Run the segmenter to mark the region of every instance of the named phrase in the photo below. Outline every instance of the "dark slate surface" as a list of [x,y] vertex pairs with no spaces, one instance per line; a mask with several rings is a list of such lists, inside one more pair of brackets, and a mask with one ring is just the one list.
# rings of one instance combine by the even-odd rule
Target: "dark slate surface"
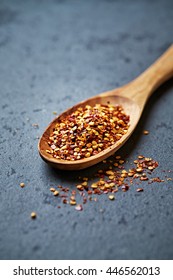
[[[67,205],[57,210],[58,199],[51,196],[49,187],[60,184],[74,188],[78,176],[91,176],[101,165],[79,172],[62,172],[51,169],[40,158],[37,151],[38,137],[53,118],[53,111],[59,112],[86,98],[127,83],[138,75],[152,63],[173,41],[173,0],[153,1],[146,0],[118,1],[79,1],[75,0],[65,1],[30,1],[16,0],[10,1],[0,0],[0,109],[1,136],[0,143],[1,158],[0,179],[0,259],[173,259],[173,183],[169,181],[159,184],[144,185],[144,193],[136,193],[136,186],[132,186],[128,193],[117,192],[116,201],[109,201],[106,196],[99,197],[98,202],[87,203],[81,213]],[[148,103],[139,125],[132,137],[119,153],[128,155],[131,162],[139,154],[154,158],[159,161],[159,167],[154,174],[164,179],[164,176],[173,177],[171,171],[173,146],[172,141],[173,81],[171,80],[155,92]],[[36,211],[38,216],[34,221],[29,218],[32,211]],[[147,136],[142,135],[142,129],[148,129],[151,133]],[[21,190],[19,185],[22,180],[27,186]],[[40,124],[38,129],[33,127],[34,122]]]

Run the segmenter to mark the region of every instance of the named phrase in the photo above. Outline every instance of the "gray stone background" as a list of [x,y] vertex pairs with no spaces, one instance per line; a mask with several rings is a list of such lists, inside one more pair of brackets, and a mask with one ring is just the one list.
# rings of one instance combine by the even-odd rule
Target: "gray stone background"
[[[74,189],[79,176],[91,177],[103,164],[78,172],[65,172],[53,170],[42,161],[37,152],[38,139],[50,121],[54,118],[53,111],[60,112],[80,101],[96,94],[124,84],[136,77],[161,55],[173,41],[173,0],[133,0],[129,1],[93,0],[84,1],[76,0],[49,0],[28,1],[18,0],[0,0],[0,121],[1,127],[0,150],[0,259],[173,259],[173,184],[171,180],[164,183],[143,184],[144,193],[137,193],[134,185],[127,193],[117,192],[115,201],[109,201],[107,196],[100,196],[98,202],[87,203],[81,213],[66,204],[57,209],[58,199],[51,195],[49,187],[60,184]],[[172,177],[172,154],[173,80],[170,80],[156,91],[149,101],[137,129],[127,143],[118,153],[127,155],[130,162],[140,154],[159,160],[159,168],[153,173],[163,179],[165,175]],[[33,221],[29,218],[32,211],[37,211],[37,219]],[[148,137],[142,134],[143,128],[150,131]],[[19,185],[23,181],[27,185],[22,190]],[[39,128],[32,127],[34,123],[39,124]]]

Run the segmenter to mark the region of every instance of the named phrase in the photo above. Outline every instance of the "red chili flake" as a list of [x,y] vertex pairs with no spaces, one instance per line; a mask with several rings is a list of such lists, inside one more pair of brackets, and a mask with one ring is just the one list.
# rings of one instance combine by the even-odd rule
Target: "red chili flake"
[[[120,187],[123,192],[128,191],[131,185],[135,182],[136,187],[144,181],[149,180],[148,184],[155,182],[165,182],[158,177],[150,179],[150,176],[153,170],[158,167],[158,162],[157,162],[151,158],[144,157],[143,155],[139,155],[138,159],[134,160],[135,168],[126,169],[119,164],[121,159],[121,163],[125,162],[124,160],[119,158],[114,162],[111,160],[112,165],[108,167],[104,170],[99,170],[92,178],[84,177],[78,178],[84,182],[76,185],[76,189],[71,190],[67,187],[57,186],[60,190],[60,196],[62,199],[62,203],[72,205],[76,204],[76,194],[80,195],[82,199],[82,204],[84,204],[88,201],[97,201],[98,197],[94,197],[91,195],[98,195],[105,194],[112,195],[118,191]],[[97,145],[95,138],[90,138],[90,142],[88,144],[88,149],[90,149],[92,145]],[[142,192],[143,188],[141,187],[136,188],[136,192]],[[82,210],[80,204],[76,205],[78,211]],[[166,178],[169,176],[165,176],[165,181],[172,180],[172,178]],[[95,181],[95,178],[97,178],[97,182],[91,183],[90,180]],[[91,137],[88,132],[87,137]],[[56,191],[53,187],[51,191]],[[87,122],[85,123],[86,127],[87,127]],[[68,140],[66,144],[68,147]],[[93,120],[87,120],[90,122]],[[106,163],[107,161],[103,161]],[[60,208],[60,206],[57,207]]]
[[110,191],[107,190],[102,192],[104,193],[105,194],[106,194]]
[[64,192],[68,192],[69,190],[69,188],[62,188],[63,193]]
[[69,196],[65,194],[60,194],[60,197],[63,198],[67,198]]
[[[119,140],[127,133],[129,126],[130,117],[125,114],[124,110],[121,106],[117,105],[116,106],[110,105],[95,104],[93,107],[89,105],[82,107],[77,108],[76,110],[69,115],[59,118],[56,123],[53,132],[49,135],[48,144],[51,150],[47,150],[47,152],[56,158],[66,160],[77,160],[95,155],[106,149]],[[124,164],[124,160],[120,160],[120,164]]]
[[83,208],[81,204],[78,205],[74,208],[78,211],[82,211],[83,209]]
[[94,189],[93,193],[94,191],[94,194],[99,194],[97,195],[101,194],[101,191],[99,189]]
[[91,195],[93,193],[92,190],[88,190],[88,194]]
[[118,187],[117,189],[113,189],[112,192],[113,193],[119,192],[118,191]]
[[83,198],[85,195],[85,193],[84,192],[80,192],[80,194]]
[[163,182],[165,181],[159,178],[160,177],[156,177],[151,179],[153,182],[159,182],[157,183]]
[[121,188],[123,192],[125,192],[129,190],[129,186],[125,185],[122,185]]
[[62,202],[65,204],[67,204],[68,200],[67,202],[67,199],[63,199]]
[[142,176],[140,178],[141,181],[145,181],[148,180],[148,177]]
[[143,133],[144,135],[148,135],[149,133],[149,131],[148,130],[144,130]]

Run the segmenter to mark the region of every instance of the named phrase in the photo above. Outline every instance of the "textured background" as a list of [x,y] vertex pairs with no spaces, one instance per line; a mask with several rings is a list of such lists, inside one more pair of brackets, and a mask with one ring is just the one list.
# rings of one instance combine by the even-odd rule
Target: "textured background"
[[[78,176],[91,176],[101,165],[78,172],[66,172],[56,171],[47,166],[39,157],[37,149],[38,138],[50,121],[54,118],[53,111],[59,112],[86,98],[127,83],[138,75],[160,56],[173,41],[173,0],[153,1],[145,0],[119,1],[93,0],[47,1],[0,0],[0,121],[1,127],[0,150],[1,155],[0,180],[0,259],[173,259],[173,182],[169,181],[159,184],[144,185],[144,193],[136,193],[135,185],[126,193],[118,192],[115,201],[109,201],[107,196],[100,196],[98,202],[87,203],[82,212],[78,212],[72,207],[65,205],[57,210],[57,198],[53,197],[49,190],[50,186],[61,184],[74,188]],[[171,80],[155,92],[148,103],[139,125],[132,137],[119,153],[128,155],[131,161],[140,153],[159,161],[159,167],[154,174],[162,178],[166,175],[173,176],[169,171],[173,165],[172,155],[173,81]],[[32,211],[36,211],[38,216],[34,221],[29,218]],[[147,136],[142,135],[142,129],[148,129],[151,133]],[[27,186],[21,190],[19,185],[22,180]],[[38,123],[40,128],[33,128],[32,123]]]

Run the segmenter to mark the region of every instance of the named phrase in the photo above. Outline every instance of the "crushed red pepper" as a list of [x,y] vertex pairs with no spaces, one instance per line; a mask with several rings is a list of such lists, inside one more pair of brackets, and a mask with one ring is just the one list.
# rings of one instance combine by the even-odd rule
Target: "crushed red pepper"
[[[157,177],[151,177],[153,172],[158,166],[158,162],[151,158],[145,157],[141,154],[137,159],[133,161],[134,165],[131,169],[126,170],[124,166],[126,162],[121,156],[116,156],[114,160],[108,160],[104,163],[110,163],[111,165],[107,168],[98,170],[94,177],[94,182],[90,182],[89,178],[85,177],[83,178],[79,177],[80,182],[76,185],[76,189],[70,191],[70,188],[65,188],[61,186],[56,186],[59,191],[59,202],[65,204],[74,205],[77,211],[82,211],[84,205],[89,201],[97,201],[99,195],[108,195],[108,199],[113,201],[115,198],[114,194],[119,191],[126,192],[130,189],[132,185],[146,184],[150,184],[154,182],[160,183],[165,181]],[[140,193],[144,191],[144,187],[138,187],[135,191]],[[50,188],[50,191],[54,193],[55,188]]]
[[119,105],[115,106],[109,104],[107,105],[97,104],[94,106],[87,105],[84,107],[79,107],[72,113],[63,118],[58,120],[54,128],[53,133],[49,137],[48,145],[51,148],[45,151],[50,154],[54,157],[58,159],[68,160],[72,161],[87,158],[95,155],[111,146],[121,139],[123,135],[127,133],[129,126],[130,117],[126,115],[123,108]]

